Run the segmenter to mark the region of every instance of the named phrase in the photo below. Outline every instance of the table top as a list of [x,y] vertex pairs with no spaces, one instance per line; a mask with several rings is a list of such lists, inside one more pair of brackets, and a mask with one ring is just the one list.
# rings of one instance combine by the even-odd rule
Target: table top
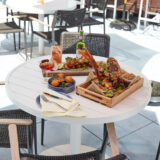
[[7,0],[6,4],[7,6],[15,11],[23,12],[27,13],[40,14],[52,14],[57,10],[71,10],[76,8],[76,4],[77,4],[75,0],[44,0],[44,4],[42,4],[38,3],[38,0]]
[[[44,78],[42,75],[41,69],[39,68],[39,64],[41,60],[49,57],[44,56],[42,57],[34,58],[21,65],[16,68],[10,73],[6,79],[6,90],[9,97],[13,103],[23,110],[35,116],[54,121],[62,122],[72,124],[70,123],[85,124],[92,124],[109,123],[114,122],[128,118],[136,114],[142,110],[147,104],[150,98],[151,94],[151,86],[149,80],[144,77],[144,83],[143,87],[142,87],[112,108],[109,108],[101,104],[80,96],[75,94],[75,91],[69,94],[73,98],[80,102],[80,108],[86,113],[86,117],[84,118],[59,117],[54,117],[48,118],[41,115],[40,109],[36,102],[36,98],[40,93],[43,88],[47,87],[47,83],[44,82]],[[129,72],[134,74],[143,76],[140,72],[128,66],[123,63],[120,63],[121,68],[122,68]],[[76,86],[82,83],[86,80],[87,76],[75,76],[74,78],[76,81]],[[97,56],[94,57],[98,61],[106,61],[106,58]],[[63,62],[66,56],[76,56],[72,54],[63,55]]]
[[150,80],[152,80],[160,82],[160,77],[159,72],[160,62],[159,64],[160,60],[160,54],[155,54],[157,55],[152,56],[147,62],[144,67],[143,66],[142,73]]

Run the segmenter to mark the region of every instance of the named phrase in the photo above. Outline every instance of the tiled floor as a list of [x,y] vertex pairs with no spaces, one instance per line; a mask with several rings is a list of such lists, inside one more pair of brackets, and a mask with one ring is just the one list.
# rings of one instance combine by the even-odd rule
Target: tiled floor
[[[116,123],[116,128],[120,151],[128,156],[129,160],[155,160],[156,151],[160,137],[160,128],[159,124],[160,120],[160,106],[148,106],[138,114],[126,120],[121,121]],[[109,25],[107,25],[106,32],[110,35],[111,39],[111,44],[110,55],[125,63],[134,67],[141,71],[143,67],[152,56],[159,53],[160,49],[160,45],[159,32],[151,30],[145,33],[135,31],[129,32],[121,31],[109,28]],[[37,123],[38,129],[38,151],[39,153],[45,149],[54,146],[66,143],[69,143],[69,126],[65,124],[55,123],[47,121],[45,127],[45,145],[43,146],[40,145],[40,119]],[[11,34],[7,40],[5,35],[0,35],[0,69],[1,67],[0,76],[0,80],[4,80],[8,73],[12,69],[19,64],[23,63],[24,61],[22,57],[13,50],[13,41]],[[82,132],[82,144],[88,145],[97,148],[101,147],[103,129],[103,125],[88,125],[83,127]],[[15,107],[8,98],[4,86],[0,86],[0,108],[3,109],[13,108]],[[6,149],[0,149],[0,157],[4,158],[1,160],[10,160],[10,150]],[[103,32],[102,26],[96,26],[92,27],[92,31],[99,33],[100,31]],[[107,153],[110,154],[110,148],[108,145]],[[0,11],[0,15],[5,14],[5,11]],[[107,24],[109,24],[110,20],[106,20]],[[85,28],[85,32],[87,32],[89,28]],[[77,29],[71,29],[74,31]]]

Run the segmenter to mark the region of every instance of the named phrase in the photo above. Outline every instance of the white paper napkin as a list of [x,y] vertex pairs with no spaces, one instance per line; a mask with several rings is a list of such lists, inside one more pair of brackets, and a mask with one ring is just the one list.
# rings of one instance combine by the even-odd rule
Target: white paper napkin
[[[68,98],[65,96],[61,94],[50,89],[45,88],[45,89],[42,90],[41,94],[42,94],[50,101],[54,102],[56,103],[45,102],[40,96],[40,102],[42,107],[41,109],[42,115],[46,116],[47,117],[60,116],[77,117],[85,117],[85,113],[82,111],[81,110],[78,106],[79,106],[79,102],[73,99],[72,100],[71,102],[64,100],[59,99],[43,94],[44,92],[46,93],[50,93],[48,94],[54,95],[58,97],[61,97],[65,99],[69,99],[70,101],[70,98]],[[56,104],[58,104],[61,105],[63,108],[62,108]],[[65,108],[65,110],[63,109],[64,108]]]

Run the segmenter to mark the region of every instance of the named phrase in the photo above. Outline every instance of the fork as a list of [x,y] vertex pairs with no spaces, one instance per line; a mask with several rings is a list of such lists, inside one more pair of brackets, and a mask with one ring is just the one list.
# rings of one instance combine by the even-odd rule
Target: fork
[[45,102],[52,103],[57,105],[62,109],[66,111],[68,110],[57,103],[49,100],[43,95],[40,95],[40,96]]

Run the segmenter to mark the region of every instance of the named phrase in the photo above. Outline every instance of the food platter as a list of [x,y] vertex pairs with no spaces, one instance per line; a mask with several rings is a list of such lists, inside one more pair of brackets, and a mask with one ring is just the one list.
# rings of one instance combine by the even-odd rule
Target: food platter
[[[45,77],[50,77],[54,76],[59,73],[64,73],[66,77],[67,76],[79,76],[88,75],[89,73],[90,72],[94,70],[92,66],[89,61],[86,58],[82,57],[84,58],[80,58],[74,57],[76,58],[68,57],[66,58],[66,62],[61,63],[57,64],[53,62],[49,62],[49,60],[42,60],[40,64],[40,68],[42,69],[42,75]],[[44,65],[48,66],[47,67],[51,65],[53,68],[49,70],[47,68],[46,70]]]
[[66,77],[67,76],[69,75],[72,76],[81,76],[85,75],[83,76],[90,74],[88,73],[95,70],[93,68],[89,68],[85,70],[86,69],[81,68],[80,69],[76,69],[64,70],[66,69],[62,70],[53,70],[47,71],[43,69],[42,68],[42,73],[43,77],[52,77],[59,73],[64,73]]
[[134,83],[128,87],[122,92],[121,93],[116,95],[113,97],[108,97],[104,95],[102,95],[93,91],[88,88],[91,85],[92,81],[90,80],[88,80],[85,82],[76,87],[76,92],[77,94],[92,100],[100,103],[106,105],[106,106],[111,108],[113,107],[121,101],[126,98],[134,92],[143,86],[143,81],[145,80],[141,77],[139,77],[135,83]]
[[111,57],[107,58],[107,62],[99,62],[97,63],[94,58],[89,52],[86,47],[85,51],[80,51],[83,56],[90,60],[92,65],[95,70],[95,72],[90,72],[88,77],[86,81],[80,85],[76,87],[76,93],[87,98],[98,102],[104,104],[109,107],[112,107],[127,97],[138,89],[142,87],[144,81],[143,77],[138,76],[133,73],[129,73],[120,67],[119,63],[118,62],[115,58]]

